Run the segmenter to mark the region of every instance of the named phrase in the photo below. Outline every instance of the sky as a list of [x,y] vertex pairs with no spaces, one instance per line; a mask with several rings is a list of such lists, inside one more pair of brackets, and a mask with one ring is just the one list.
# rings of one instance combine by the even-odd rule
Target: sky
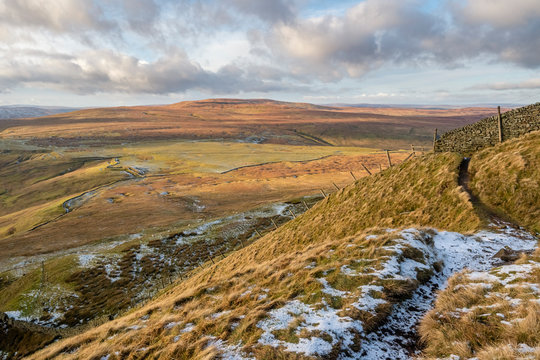
[[78,107],[159,104],[218,97],[259,98],[317,103],[430,104],[466,105],[473,104],[526,104],[540,101],[540,6],[537,0],[342,0],[0,0],[0,105],[27,104]]

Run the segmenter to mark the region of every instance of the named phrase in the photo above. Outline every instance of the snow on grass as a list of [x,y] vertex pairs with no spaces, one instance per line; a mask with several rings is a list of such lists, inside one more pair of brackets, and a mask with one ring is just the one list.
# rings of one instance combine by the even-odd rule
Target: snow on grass
[[21,311],[17,310],[15,311],[6,311],[5,314],[10,318],[16,320],[24,321],[28,321],[32,320],[32,318],[28,316],[23,315]]
[[339,296],[339,297],[343,296],[347,294],[347,292],[338,290],[333,288],[329,285],[327,280],[324,278],[320,278],[318,279],[317,279],[323,286],[322,292],[332,296]]
[[95,264],[95,262],[97,258],[97,256],[93,254],[83,254],[78,256],[79,266],[83,268],[87,268]]
[[207,346],[216,348],[220,353],[219,358],[223,360],[255,360],[255,357],[248,357],[241,352],[241,348],[242,348],[241,344],[233,345],[228,344],[224,341],[220,339],[216,339],[215,337],[211,337],[212,340],[209,341]]
[[[301,353],[308,355],[326,355],[331,351],[334,344],[341,340],[343,346],[347,347],[353,345],[353,341],[355,334],[353,331],[360,332],[364,329],[360,321],[356,321],[348,317],[343,317],[338,315],[339,310],[325,308],[319,309],[315,309],[297,300],[293,300],[281,308],[270,311],[269,318],[260,321],[257,326],[264,331],[258,341],[261,345],[269,345],[275,347],[283,346],[286,351]],[[308,338],[304,337],[299,337],[297,343],[279,340],[274,333],[277,330],[286,330],[294,322],[298,320],[302,322],[295,332],[296,336],[300,335],[300,331],[314,332],[319,331],[330,335],[330,339],[324,339],[314,336]]]
[[[415,327],[424,314],[431,309],[437,291],[446,288],[448,278],[453,274],[466,268],[476,271],[488,271],[494,264],[493,255],[503,247],[508,246],[514,250],[527,250],[535,248],[537,242],[535,238],[519,229],[511,229],[506,227],[504,233],[497,233],[484,231],[468,236],[453,232],[439,231],[434,231],[433,242],[433,247],[436,254],[443,262],[443,267],[441,272],[432,277],[430,281],[418,288],[413,294],[412,298],[395,305],[391,314],[384,325],[376,331],[367,335],[367,341],[362,342],[362,349],[360,353],[349,358],[356,359],[382,359],[386,358],[399,359],[409,359],[410,355],[407,349],[414,346],[414,340],[416,336]],[[478,281],[482,281],[479,286],[488,286],[495,277],[489,273],[477,273],[473,275]],[[460,309],[467,311],[471,309]],[[410,231],[405,229],[405,233]]]
[[[259,344],[282,348],[284,351],[299,353],[309,356],[326,356],[338,345],[341,350],[340,359],[410,359],[409,349],[414,346],[417,325],[422,316],[431,308],[438,289],[443,289],[450,275],[467,268],[476,272],[489,270],[494,264],[493,255],[503,247],[508,246],[515,250],[526,250],[535,248],[536,239],[518,230],[512,231],[506,228],[503,233],[484,231],[471,235],[443,231],[408,229],[397,232],[397,238],[379,249],[386,251],[378,263],[356,270],[354,262],[369,259],[356,259],[349,265],[344,265],[337,269],[344,276],[373,276],[371,282],[352,291],[346,291],[334,288],[326,277],[336,269],[322,271],[323,277],[317,279],[322,286],[321,293],[345,300],[355,297],[351,305],[361,311],[376,314],[377,307],[386,303],[383,284],[387,281],[403,281],[417,280],[420,273],[433,273],[429,281],[417,287],[410,298],[394,304],[391,313],[384,324],[371,333],[365,333],[362,321],[345,316],[342,310],[330,307],[324,299],[318,304],[306,304],[296,299],[286,303],[283,307],[271,310],[266,318],[256,324],[263,332],[258,340]],[[499,270],[498,274],[470,273],[480,282],[478,286],[489,288],[492,281],[499,276],[504,277],[505,284],[509,284],[531,271],[533,263],[518,267],[514,265]],[[351,347],[362,337],[360,352],[354,352]],[[440,272],[433,271],[435,263],[440,265]],[[369,241],[375,241],[377,235],[369,235]]]
[[184,328],[179,332],[182,333],[187,333],[192,331],[193,329],[194,331],[195,325],[192,323],[188,323],[186,324],[185,324]]
[[366,311],[375,314],[375,310],[379,305],[387,303],[386,301],[380,298],[374,298],[372,293],[377,293],[381,294],[384,289],[382,286],[372,285],[364,285],[360,287],[362,292],[362,296],[360,300],[351,304],[359,310]]
[[[276,347],[283,347],[286,351],[302,353],[308,356],[324,356],[333,351],[335,346],[339,346],[340,352],[354,353],[353,349],[359,337],[365,335],[363,330],[364,326],[363,322],[343,315],[342,310],[333,308],[323,299],[319,304],[306,305],[298,300],[293,300],[282,307],[269,312],[269,317],[256,325],[264,331],[258,340],[260,344]],[[407,281],[416,280],[419,270],[431,270],[434,263],[439,260],[429,242],[429,234],[411,229],[397,234],[390,244],[379,248],[389,254],[381,257],[378,271],[371,273],[362,273],[343,266],[339,268],[342,275],[359,276],[374,276],[370,284],[362,285],[351,291],[340,290],[332,287],[327,278],[322,277],[317,279],[322,285],[321,293],[347,300],[353,300],[350,305],[361,311],[376,314],[377,306],[388,303],[383,297],[384,288],[382,284],[386,281],[403,280]],[[413,247],[418,249],[423,262],[416,261],[406,256],[405,252]],[[335,269],[331,268],[321,272],[324,276],[329,276]],[[282,336],[283,332],[290,335],[286,337]],[[372,272],[372,267],[366,269]]]

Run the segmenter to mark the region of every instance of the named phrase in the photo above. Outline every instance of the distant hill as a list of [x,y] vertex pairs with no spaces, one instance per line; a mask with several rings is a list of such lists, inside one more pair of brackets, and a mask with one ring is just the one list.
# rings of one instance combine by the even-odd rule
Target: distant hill
[[443,132],[471,123],[496,113],[496,108],[473,108],[451,109],[338,107],[323,106],[305,103],[282,102],[265,99],[210,99],[198,101],[187,101],[169,105],[139,106],[89,109],[32,119],[3,121],[0,127],[4,137],[31,138],[34,145],[99,145],[110,143],[149,140],[209,140],[302,145],[321,145],[354,146],[389,149],[409,149],[411,144],[430,147],[434,127]]
[[5,106],[0,106],[0,119],[11,119],[26,118],[39,117],[58,114],[63,113],[71,112],[79,109],[76,108],[60,107],[39,106],[20,105],[9,105]]

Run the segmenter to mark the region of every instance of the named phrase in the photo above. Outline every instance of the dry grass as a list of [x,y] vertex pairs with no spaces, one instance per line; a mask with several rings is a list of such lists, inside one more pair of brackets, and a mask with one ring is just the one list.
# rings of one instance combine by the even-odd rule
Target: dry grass
[[493,210],[534,232],[540,233],[540,132],[534,132],[527,135],[484,150],[474,155],[470,161],[471,183],[471,189],[479,197],[481,201]]
[[463,358],[475,357],[481,360],[496,359],[536,358],[540,353],[540,294],[538,288],[540,281],[540,248],[532,256],[523,255],[515,264],[495,268],[488,272],[479,272],[473,273],[463,272],[451,277],[448,286],[438,297],[434,307],[421,322],[420,333],[425,344],[424,356],[428,358],[438,358],[447,357],[453,354]]
[[33,138],[33,144],[68,146],[76,139],[77,144],[95,144],[102,145],[107,142],[116,142],[120,139],[139,141],[145,139],[194,139],[261,140],[266,143],[315,145],[325,141],[337,145],[392,148],[390,149],[408,148],[411,142],[420,145],[429,146],[434,128],[444,131],[467,124],[494,114],[494,109],[479,108],[438,110],[432,109],[385,109],[324,107],[306,104],[274,102],[267,100],[244,100],[217,99],[195,102],[184,102],[167,106],[151,106],[91,109],[36,119],[4,121],[0,124],[1,137],[7,139]]
[[[214,348],[210,344],[217,339],[225,340],[231,345],[239,343],[249,347],[260,359],[300,359],[297,355],[282,352],[278,349],[256,345],[262,330],[256,326],[271,310],[280,308],[293,299],[316,305],[324,299],[333,309],[340,309],[343,314],[362,321],[366,329],[374,329],[390,310],[390,306],[380,305],[375,315],[360,311],[349,311],[351,299],[332,296],[324,292],[318,278],[325,277],[332,288],[342,291],[354,291],[364,284],[381,284],[385,290],[380,295],[388,305],[409,294],[418,285],[407,281],[389,281],[377,280],[367,274],[381,265],[381,259],[389,253],[382,246],[394,242],[393,234],[379,236],[376,240],[365,239],[367,234],[383,232],[365,230],[376,225],[395,227],[422,224],[464,231],[474,231],[480,224],[480,220],[457,186],[458,155],[445,154],[419,158],[368,178],[364,178],[327,198],[303,215],[243,249],[170,288],[154,301],[129,315],[53,345],[31,357],[36,359],[61,358],[98,358],[110,353],[110,359],[165,358],[192,359],[211,358]],[[366,276],[349,277],[336,270],[347,264]],[[273,335],[293,342],[298,334],[291,329]],[[402,255],[419,260],[418,252],[411,249]],[[193,331],[182,332],[189,324],[193,324]],[[72,355],[66,350],[78,349]]]
[[[270,311],[281,307],[293,299],[317,307],[324,302],[343,315],[363,322],[367,331],[375,328],[390,311],[392,302],[408,296],[419,283],[402,280],[383,280],[367,274],[380,268],[391,253],[382,247],[394,245],[395,234],[385,234],[376,240],[366,239],[366,232],[347,238],[310,246],[301,253],[297,252],[281,255],[256,264],[242,261],[250,251],[249,247],[236,253],[167,292],[151,304],[125,317],[106,324],[97,329],[66,340],[36,354],[33,358],[98,358],[110,353],[112,358],[135,359],[143,357],[157,358],[202,359],[208,354],[217,351],[209,346],[214,339],[221,339],[230,344],[242,344],[260,359],[293,359],[308,358],[256,343],[262,332],[257,324],[268,316]],[[375,313],[356,310],[350,305],[362,295],[358,287],[366,284],[383,286],[384,291],[371,294],[388,302],[377,308]],[[303,333],[297,334],[296,329],[303,321],[300,317],[286,330],[273,332],[278,339],[290,342],[297,342],[299,337],[319,336],[323,338],[331,335]],[[352,292],[350,297],[340,297],[327,294],[318,280],[324,277],[335,290]],[[349,265],[364,276],[345,276],[337,270],[344,265]],[[67,354],[64,349],[78,349],[74,354]],[[368,259],[368,265],[355,260]]]
[[[265,204],[317,193],[321,188],[328,192],[335,191],[332,181],[341,187],[353,181],[349,169],[359,178],[366,175],[359,163],[363,163],[375,172],[386,160],[385,155],[372,149],[329,147],[315,147],[204,142],[148,142],[135,145],[113,146],[97,149],[58,150],[54,153],[11,153],[0,173],[4,176],[0,188],[0,200],[5,205],[0,213],[0,241],[4,246],[0,261],[16,256],[27,256],[49,253],[134,233],[160,231],[169,227],[176,227],[200,220],[208,220],[255,208]],[[96,193],[78,204],[72,212],[66,214],[61,203],[83,192],[116,181],[114,185],[101,187]],[[134,167],[147,169],[147,173],[129,181],[124,171]],[[396,164],[408,155],[404,152],[394,152],[391,157]],[[120,158],[120,165],[110,166],[104,159]],[[53,219],[61,215],[59,219],[33,230],[27,230]],[[264,164],[248,167],[221,174],[238,166]]]

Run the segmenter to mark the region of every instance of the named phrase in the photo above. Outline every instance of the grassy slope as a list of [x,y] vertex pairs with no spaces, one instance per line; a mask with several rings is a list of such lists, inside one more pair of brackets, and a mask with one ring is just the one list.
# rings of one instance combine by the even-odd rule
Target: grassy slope
[[[55,344],[37,354],[32,358],[96,358],[108,354],[114,354],[109,358],[137,358],[147,356],[167,358],[211,358],[213,349],[205,347],[209,339],[201,335],[211,335],[234,344],[240,341],[247,345],[255,344],[262,331],[255,325],[272,310],[293,299],[300,299],[309,304],[324,297],[321,285],[316,279],[324,273],[332,287],[342,290],[352,289],[366,283],[364,277],[353,279],[332,274],[331,268],[353,264],[355,259],[365,258],[376,262],[383,254],[380,246],[393,242],[392,234],[381,236],[376,244],[367,240],[365,235],[382,232],[376,230],[366,231],[375,225],[394,228],[416,225],[427,225],[466,232],[476,230],[482,223],[467,200],[467,196],[457,184],[459,157],[450,153],[418,158],[379,174],[363,179],[322,201],[306,213],[245,248],[231,255],[171,288],[157,300],[127,316],[103,325],[80,335]],[[365,327],[375,326],[393,299],[411,292],[417,284],[398,282],[384,284],[384,292],[378,295],[389,301],[375,316],[368,316],[364,313],[345,315],[363,319]],[[256,353],[259,358],[285,358],[289,355],[268,347],[256,347]],[[168,329],[164,326],[171,323],[194,323],[197,329],[182,336],[179,326]],[[348,304],[329,298],[332,308],[346,310]],[[276,335],[292,341],[293,333],[286,331]],[[210,315],[232,310],[216,319]],[[412,251],[408,256],[414,257],[416,252]],[[67,353],[76,348],[74,355]]]
[[504,214],[514,222],[540,234],[540,132],[534,132],[527,135],[477,153],[472,157],[470,165],[471,179],[471,189],[478,196],[482,202],[494,210]]
[[[523,256],[514,264],[495,268],[488,272],[473,273],[473,277],[467,272],[460,273],[449,279],[449,285],[438,297],[434,307],[421,322],[420,332],[426,347],[423,354],[428,358],[446,358],[452,354],[464,358],[476,358],[482,360],[528,358],[537,360],[540,356],[540,294],[537,287],[540,282],[540,248],[532,256]],[[531,352],[524,353],[522,349],[527,349]]]
[[[446,357],[452,354],[467,358],[474,356],[480,359],[512,359],[535,353],[532,358],[539,358],[540,335],[540,294],[537,286],[540,282],[540,248],[533,255],[523,257],[516,262],[517,267],[497,268],[479,277],[481,280],[470,279],[466,272],[457,274],[449,280],[449,286],[438,298],[434,308],[422,321],[420,332],[426,344],[425,355],[429,357]],[[474,155],[471,160],[472,189],[490,209],[536,232],[540,232],[540,188],[538,182],[540,178],[540,132],[534,132],[527,135],[484,150]],[[522,343],[537,349],[528,354],[518,352]],[[522,269],[518,267],[525,264],[533,269],[516,277]],[[517,278],[508,281],[509,275]]]

